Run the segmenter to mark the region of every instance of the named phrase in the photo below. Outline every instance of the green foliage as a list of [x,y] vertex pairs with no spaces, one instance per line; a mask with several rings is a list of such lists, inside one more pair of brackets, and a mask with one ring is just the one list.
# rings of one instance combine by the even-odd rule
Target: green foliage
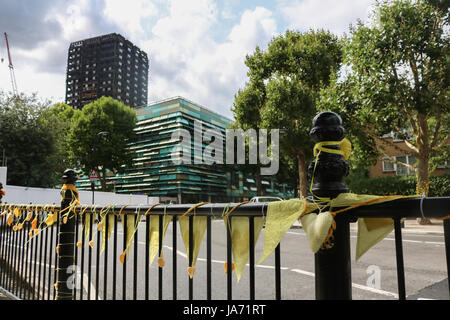
[[47,117],[53,108],[48,101],[41,101],[35,94],[29,95],[21,94],[20,99],[16,99],[12,96],[0,92],[0,155],[4,149],[7,160],[8,173],[7,184],[14,185],[36,187],[51,187],[61,182],[62,164],[63,156],[60,147],[64,138],[60,134],[60,127],[56,116],[51,119]]
[[[345,183],[353,193],[361,194],[384,195],[415,195],[416,193],[417,176],[394,176],[375,178],[369,178],[363,173],[359,172],[351,174],[345,179]],[[446,196],[450,196],[450,176],[430,176],[430,187],[428,196],[433,197]]]
[[320,104],[322,108],[332,110],[340,114],[356,148],[352,159],[365,164],[372,163],[382,149],[376,149],[375,139],[391,132],[396,132],[400,138],[409,141],[411,153],[419,159],[418,170],[419,185],[425,185],[434,162],[429,160],[448,151],[448,129],[450,125],[450,107],[448,91],[450,65],[447,60],[450,47],[448,28],[448,11],[441,10],[424,0],[410,1],[378,1],[374,14],[365,25],[361,22],[350,28],[350,36],[345,41],[345,61],[348,71],[346,75],[321,92]]
[[106,175],[107,171],[116,172],[123,172],[125,167],[130,167],[135,153],[128,148],[128,144],[135,136],[134,128],[137,120],[135,111],[131,108],[126,106],[121,102],[109,97],[101,97],[101,98],[83,107],[82,111],[74,113],[71,129],[68,138],[70,146],[70,157],[77,163],[77,167],[87,174],[94,168],[99,173],[103,191],[106,187]]
[[268,45],[268,49],[264,53],[258,46],[253,54],[246,57],[246,64],[249,69],[248,73],[249,81],[244,88],[238,91],[232,108],[236,121],[237,126],[245,129],[249,128],[284,129],[284,134],[280,135],[280,150],[283,155],[283,162],[289,164],[283,169],[294,169],[293,163],[297,162],[297,168],[294,172],[299,170],[300,183],[306,192],[306,162],[312,158],[313,143],[309,137],[312,121],[317,112],[316,104],[320,89],[326,87],[339,69],[342,59],[341,43],[336,36],[322,30],[316,31],[311,30],[305,33],[290,31],[273,39]]

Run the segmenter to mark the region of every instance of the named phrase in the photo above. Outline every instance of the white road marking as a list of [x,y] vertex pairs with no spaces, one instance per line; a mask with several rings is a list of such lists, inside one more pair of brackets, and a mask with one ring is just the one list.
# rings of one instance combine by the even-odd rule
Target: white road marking
[[[363,285],[352,283],[352,287],[363,290],[382,295],[394,297],[394,298],[398,299],[398,294],[370,287]],[[290,269],[290,271],[291,271],[315,278],[315,274],[311,272],[303,270],[297,269]]]

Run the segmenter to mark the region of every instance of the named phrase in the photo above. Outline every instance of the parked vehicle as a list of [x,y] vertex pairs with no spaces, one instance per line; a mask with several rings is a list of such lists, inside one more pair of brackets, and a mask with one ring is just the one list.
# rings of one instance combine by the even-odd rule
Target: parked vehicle
[[262,196],[257,196],[252,198],[251,198],[249,202],[254,203],[278,201],[282,201],[283,199],[278,197]]

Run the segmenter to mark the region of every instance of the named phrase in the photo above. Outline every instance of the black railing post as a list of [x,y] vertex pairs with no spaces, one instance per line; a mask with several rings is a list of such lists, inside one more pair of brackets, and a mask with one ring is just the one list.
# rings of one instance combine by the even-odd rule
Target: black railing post
[[[327,246],[323,246],[315,255],[315,283],[316,299],[321,300],[339,299],[344,300],[351,300],[352,296],[351,287],[350,237],[349,224],[349,220],[346,215],[338,215],[335,217],[336,227],[332,236],[328,242]],[[309,167],[310,174],[314,179],[314,184],[312,188],[312,193],[315,198],[334,198],[341,193],[348,192],[348,189],[343,182],[343,178],[348,175],[349,167],[342,155],[321,151],[318,157],[317,164],[314,160]],[[314,142],[333,141],[341,141],[345,136],[345,130],[342,126],[342,120],[338,115],[332,112],[322,112],[315,117],[313,121],[313,126],[310,135]],[[339,149],[338,145],[325,146],[329,149]]]
[[56,295],[55,300],[73,300],[73,287],[74,283],[70,281],[70,277],[74,276],[68,272],[70,266],[74,265],[75,232],[75,219],[64,219],[64,215],[68,212],[70,205],[77,200],[78,193],[73,185],[78,178],[76,174],[73,170],[69,169],[64,172],[63,178],[64,184],[61,193],[62,196],[60,212],[58,221],[59,225],[57,248],[57,266],[56,289]]

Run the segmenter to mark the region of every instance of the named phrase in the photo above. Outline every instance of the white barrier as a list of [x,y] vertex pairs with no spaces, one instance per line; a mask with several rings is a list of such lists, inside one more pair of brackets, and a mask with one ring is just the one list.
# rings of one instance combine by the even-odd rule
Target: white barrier
[[[2,203],[21,204],[55,204],[59,206],[61,199],[60,189],[54,189],[40,188],[4,185],[4,189],[6,193],[2,200]],[[94,197],[95,205],[99,206],[114,205],[151,205],[159,202],[159,197],[150,197],[146,195],[116,194],[117,193],[107,192],[95,191]],[[79,190],[79,200],[82,205],[88,205],[92,204],[92,191],[85,191]]]

